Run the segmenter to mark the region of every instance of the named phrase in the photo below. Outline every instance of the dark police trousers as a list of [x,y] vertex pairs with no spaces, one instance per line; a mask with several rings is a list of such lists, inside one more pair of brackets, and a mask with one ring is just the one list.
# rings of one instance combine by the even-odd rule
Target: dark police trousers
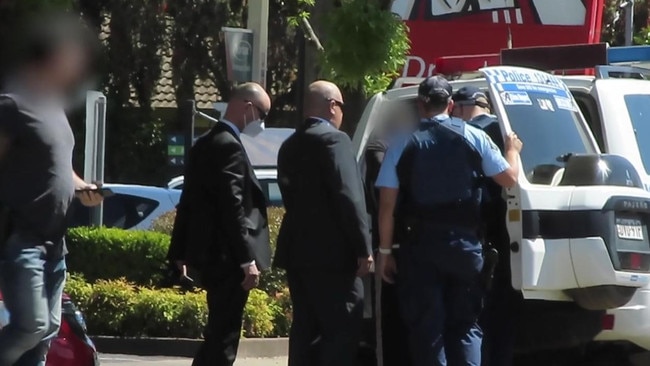
[[[379,300],[381,304],[381,337],[383,366],[411,366],[408,336],[408,331],[399,309],[399,292],[398,285],[382,281],[381,286],[381,296]],[[396,260],[399,261],[399,249],[393,249],[393,254]],[[397,274],[396,281],[399,281],[399,274]]]
[[426,223],[422,223],[407,244],[401,246],[398,267],[400,299],[400,309],[409,329],[411,357],[414,366],[479,366],[481,362],[481,352],[482,332],[477,322],[482,306],[483,291],[479,279],[483,264],[481,243],[474,233],[457,231],[453,232],[436,230]]
[[491,290],[486,294],[485,307],[479,322],[484,332],[482,366],[509,366],[513,365],[517,327],[523,306],[523,298],[521,293],[513,289],[511,277],[509,247],[509,239],[506,232],[505,236],[497,235],[490,241],[499,249],[499,260],[495,272]]

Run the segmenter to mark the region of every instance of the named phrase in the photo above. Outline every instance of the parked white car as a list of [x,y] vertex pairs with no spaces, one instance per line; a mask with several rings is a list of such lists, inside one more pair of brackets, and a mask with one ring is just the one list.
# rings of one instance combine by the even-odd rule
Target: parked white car
[[[283,203],[279,187],[277,181],[277,171],[276,167],[260,167],[254,169],[256,176],[262,187],[264,193],[270,206],[283,206]],[[167,186],[171,190],[181,191],[183,187],[184,179],[183,175],[171,179]]]
[[[154,220],[169,211],[174,210],[180,198],[181,191],[159,187],[123,184],[106,184],[102,187],[111,189],[114,194],[105,198],[103,206],[103,225],[107,227],[146,230],[150,228]],[[89,226],[91,222],[91,210],[74,200],[70,227]]]

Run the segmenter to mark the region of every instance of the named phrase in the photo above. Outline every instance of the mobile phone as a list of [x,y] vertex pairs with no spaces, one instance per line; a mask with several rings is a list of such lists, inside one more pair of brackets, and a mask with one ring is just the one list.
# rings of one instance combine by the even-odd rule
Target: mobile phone
[[92,192],[100,194],[103,197],[109,197],[113,195],[114,193],[110,188],[106,188],[100,187],[100,188],[91,189],[93,188],[86,188],[78,189],[74,192],[78,193],[87,192]]

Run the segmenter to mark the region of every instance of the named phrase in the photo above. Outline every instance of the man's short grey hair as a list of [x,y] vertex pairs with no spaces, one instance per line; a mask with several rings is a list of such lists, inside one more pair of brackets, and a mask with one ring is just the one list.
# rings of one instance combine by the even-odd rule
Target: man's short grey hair
[[232,97],[234,99],[245,100],[249,100],[258,98],[261,93],[261,88],[258,84],[250,82],[240,84],[234,87]]

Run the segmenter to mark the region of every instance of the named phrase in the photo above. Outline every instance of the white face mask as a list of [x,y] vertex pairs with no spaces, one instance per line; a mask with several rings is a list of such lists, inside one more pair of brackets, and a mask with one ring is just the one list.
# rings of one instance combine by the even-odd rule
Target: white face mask
[[243,129],[242,133],[251,137],[255,137],[261,133],[265,128],[264,122],[263,121],[258,119],[250,122],[246,124],[244,129]]

